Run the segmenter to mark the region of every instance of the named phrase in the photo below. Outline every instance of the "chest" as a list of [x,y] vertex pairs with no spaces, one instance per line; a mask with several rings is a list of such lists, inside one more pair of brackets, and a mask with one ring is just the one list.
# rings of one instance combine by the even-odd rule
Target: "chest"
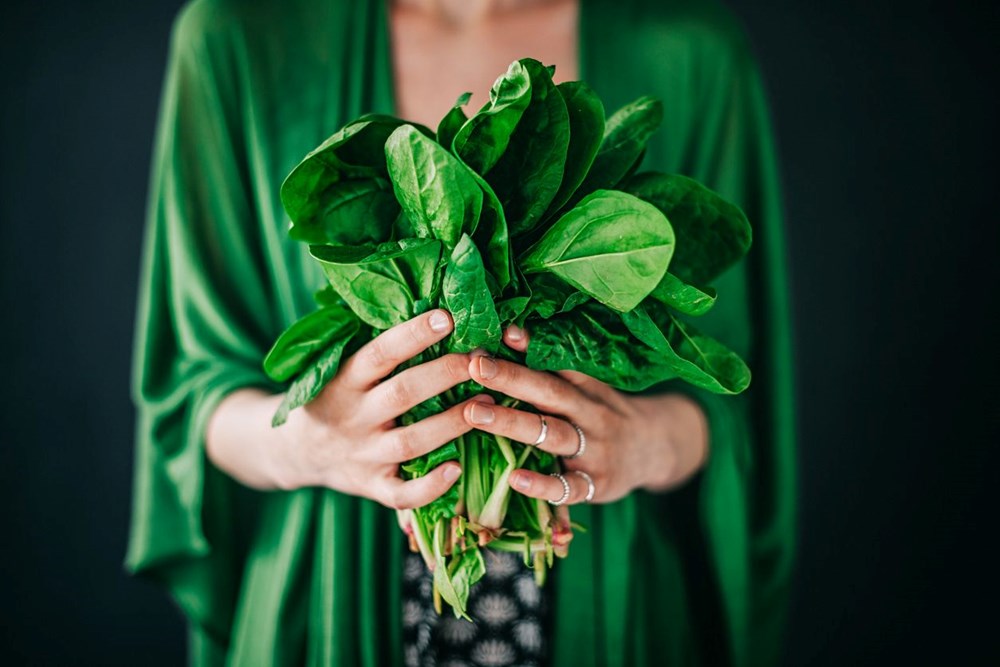
[[472,98],[466,110],[467,116],[488,102],[491,84],[515,59],[530,56],[547,65],[556,65],[555,82],[579,79],[578,30],[578,0],[558,0],[531,7],[496,14],[473,26],[451,27],[424,12],[393,4],[390,13],[390,34],[396,115],[434,128],[462,92],[472,92]]

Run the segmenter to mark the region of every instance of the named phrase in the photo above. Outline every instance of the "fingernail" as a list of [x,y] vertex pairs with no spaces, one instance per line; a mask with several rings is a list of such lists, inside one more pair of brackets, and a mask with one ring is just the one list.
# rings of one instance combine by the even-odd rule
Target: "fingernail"
[[479,370],[482,377],[486,379],[491,379],[496,376],[498,368],[495,361],[488,356],[479,357]]
[[429,322],[433,331],[438,332],[443,332],[449,330],[450,322],[448,317],[442,310],[437,310],[430,315]]
[[524,331],[519,327],[515,325],[510,325],[507,330],[508,338],[512,341],[521,341],[524,337]]
[[471,422],[478,424],[491,424],[494,420],[494,410],[486,404],[475,402],[471,405],[470,414]]
[[447,482],[453,482],[458,479],[461,474],[461,468],[457,465],[450,465],[445,468],[443,475]]
[[523,491],[527,490],[530,485],[530,480],[524,475],[514,475],[512,485],[517,489]]

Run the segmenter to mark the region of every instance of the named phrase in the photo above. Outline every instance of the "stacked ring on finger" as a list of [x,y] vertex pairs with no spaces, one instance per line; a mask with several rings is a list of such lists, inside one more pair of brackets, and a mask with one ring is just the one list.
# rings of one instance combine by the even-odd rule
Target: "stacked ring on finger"
[[574,454],[563,457],[566,459],[573,459],[581,457],[584,453],[586,449],[587,441],[586,437],[581,427],[574,422],[570,422],[570,424],[575,430],[578,436],[578,448]]
[[588,503],[593,500],[596,490],[595,484],[591,476],[587,473],[581,470],[574,470],[573,472],[582,477],[588,483],[588,491],[583,501]]
[[548,426],[547,421],[545,415],[539,413],[538,415],[541,423],[540,432],[535,442],[530,444],[536,447],[544,443],[548,433]]
[[[557,478],[561,483],[563,487],[563,492],[560,498],[556,500],[549,500],[550,505],[557,506],[565,504],[569,499],[571,495],[571,487],[567,478],[563,473],[551,473],[550,476]],[[579,470],[570,471],[580,476],[588,484],[588,489],[583,501],[588,503],[592,501],[596,492],[596,486],[591,476],[586,472]]]
[[564,474],[560,473],[551,473],[551,476],[557,478],[562,483],[563,489],[563,493],[561,497],[555,501],[551,500],[547,501],[554,506],[559,506],[565,504],[571,495],[571,489],[569,483]]

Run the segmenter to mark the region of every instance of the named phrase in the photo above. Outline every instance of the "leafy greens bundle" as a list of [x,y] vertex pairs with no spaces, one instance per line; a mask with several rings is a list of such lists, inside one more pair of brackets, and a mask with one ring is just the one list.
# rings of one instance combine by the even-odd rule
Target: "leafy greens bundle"
[[[456,323],[452,335],[411,362],[420,363],[449,352],[468,352],[480,348],[540,370],[574,369],[626,391],[638,391],[675,377],[713,392],[735,394],[749,386],[750,372],[740,357],[681,318],[707,313],[718,296],[708,284],[747,252],[752,235],[743,211],[688,177],[651,172],[637,173],[648,140],[663,119],[660,101],[641,97],[607,118],[600,97],[582,80],[553,84],[553,68],[527,58],[513,62],[492,86],[489,102],[468,118],[463,110],[471,95],[463,94],[434,130],[387,115],[367,114],[349,123],[308,154],[283,182],[280,198],[292,222],[290,237],[309,244],[310,255],[320,263],[330,284],[316,293],[317,309],[284,331],[264,361],[265,370],[276,382],[292,381],[272,424],[283,424],[289,411],[312,400],[336,373],[341,359],[380,332],[435,307],[447,308]],[[541,585],[554,556],[566,557],[572,530],[567,509],[511,492],[507,476],[519,466],[545,473],[559,470],[557,458],[536,448],[474,430],[431,453],[402,465],[403,479],[418,478],[447,460],[459,460],[464,474],[448,493],[423,508],[398,512],[401,525],[434,573],[435,601],[446,600],[457,615],[465,616],[470,587],[486,573],[480,547],[521,552]],[[413,408],[400,421],[411,424],[485,391],[469,381]],[[525,356],[500,345],[502,329],[513,323],[531,330],[531,345]],[[514,398],[494,395],[499,404],[516,405]]]

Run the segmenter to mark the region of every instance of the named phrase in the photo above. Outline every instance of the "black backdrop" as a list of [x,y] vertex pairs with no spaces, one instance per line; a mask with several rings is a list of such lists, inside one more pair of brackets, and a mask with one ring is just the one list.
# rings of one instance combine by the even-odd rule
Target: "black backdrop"
[[[970,9],[951,3],[731,1],[749,31],[767,79],[781,151],[794,286],[801,415],[801,553],[786,664],[971,664],[1000,658],[992,616],[975,603],[996,601],[996,568],[983,541],[997,526],[987,489],[997,462],[997,329],[987,316],[997,308],[997,193],[996,8]],[[182,621],[158,590],[121,573],[130,498],[133,411],[129,400],[129,361],[150,149],[170,23],[179,2],[7,3],[0,11],[0,133],[0,293],[2,373],[0,471],[6,538],[0,551],[0,654],[31,664],[179,664],[184,656]]]

